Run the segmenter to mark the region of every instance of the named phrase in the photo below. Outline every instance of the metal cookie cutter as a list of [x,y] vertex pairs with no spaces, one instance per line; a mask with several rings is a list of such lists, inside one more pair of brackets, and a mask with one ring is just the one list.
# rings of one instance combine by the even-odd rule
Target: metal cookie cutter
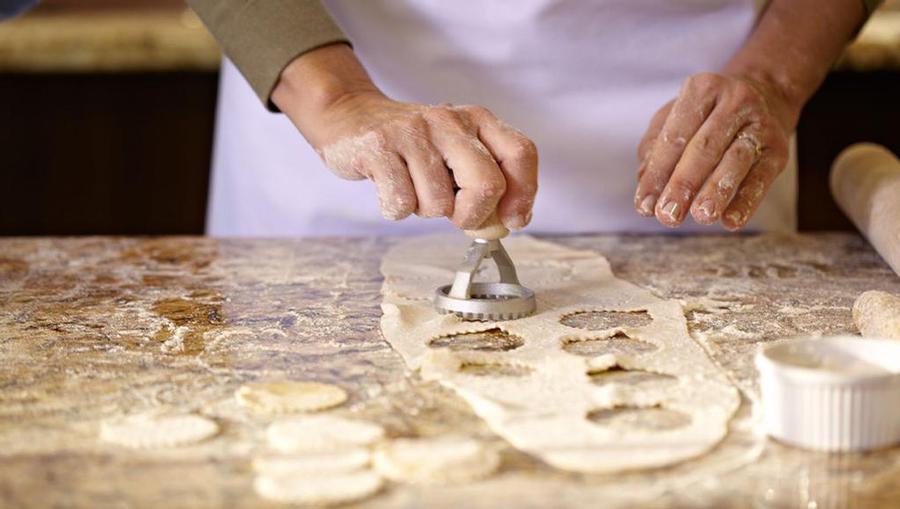
[[[466,252],[464,263],[458,268],[452,285],[441,286],[436,291],[434,306],[439,313],[453,313],[466,320],[485,321],[511,320],[525,317],[534,313],[536,309],[534,292],[520,284],[514,264],[498,238],[492,241],[476,237]],[[479,268],[483,260],[491,257],[497,266],[500,278],[499,282],[473,282],[474,275]]]

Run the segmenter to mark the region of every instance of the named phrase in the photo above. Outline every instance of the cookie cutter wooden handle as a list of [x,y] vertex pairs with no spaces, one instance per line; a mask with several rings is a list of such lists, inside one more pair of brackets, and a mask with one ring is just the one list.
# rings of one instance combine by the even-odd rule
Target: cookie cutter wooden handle
[[500,221],[496,212],[493,212],[489,218],[476,229],[472,230],[465,230],[465,234],[469,237],[474,239],[491,240],[498,240],[506,237],[510,232]]

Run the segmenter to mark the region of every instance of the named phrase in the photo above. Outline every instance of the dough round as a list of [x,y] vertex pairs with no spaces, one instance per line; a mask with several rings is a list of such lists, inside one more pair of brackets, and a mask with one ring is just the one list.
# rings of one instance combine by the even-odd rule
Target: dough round
[[900,339],[900,297],[886,292],[873,290],[865,292],[858,297],[853,306],[852,311],[853,319],[857,327],[863,336],[870,337],[877,337],[889,339]]
[[334,407],[343,403],[347,400],[347,394],[342,388],[332,385],[315,382],[280,381],[282,382],[265,382],[245,384],[236,391],[235,395],[237,400],[242,406],[269,413],[287,413],[301,411],[316,411]]
[[321,475],[258,475],[254,481],[254,488],[257,494],[264,498],[280,502],[308,505],[335,505],[363,499],[375,494],[381,489],[383,482],[379,475],[371,471],[362,471],[358,472]]
[[456,437],[441,437],[425,439],[399,439],[385,445],[377,450],[373,457],[373,465],[383,476],[394,481],[418,483],[461,483],[488,477],[496,471],[500,463],[500,458],[496,451],[473,439]]
[[331,473],[346,473],[360,470],[368,466],[371,458],[371,454],[368,449],[361,447],[354,447],[345,450],[307,453],[297,456],[273,456],[256,458],[253,462],[253,467],[256,472],[268,475],[284,475],[293,474],[302,475],[306,474],[313,475],[324,472]]
[[291,453],[317,451],[334,451],[356,446],[367,446],[381,439],[384,435],[384,429],[379,425],[365,421],[353,420],[327,415],[310,415],[282,419],[272,423],[267,430],[267,437],[269,445],[274,449],[284,453]]
[[199,442],[218,433],[219,427],[213,420],[194,415],[159,415],[139,414],[103,422],[100,431],[100,440],[132,448],[154,448],[171,447]]

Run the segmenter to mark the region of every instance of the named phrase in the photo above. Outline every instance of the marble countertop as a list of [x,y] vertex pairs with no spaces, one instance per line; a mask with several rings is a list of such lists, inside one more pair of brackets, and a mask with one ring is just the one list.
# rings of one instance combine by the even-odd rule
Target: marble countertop
[[[219,66],[220,52],[215,42],[193,13],[186,11],[161,10],[145,12],[58,12],[30,14],[14,20],[0,23],[0,72],[82,72],[188,70],[214,71]],[[882,10],[875,15],[838,63],[837,68],[862,71],[885,69],[900,69],[900,10]]]
[[[789,448],[734,425],[725,441],[708,455],[667,469],[608,476],[577,475],[554,470],[504,444],[454,394],[405,370],[403,362],[380,336],[380,260],[392,239],[224,240],[185,238],[0,238],[0,507],[275,507],[254,495],[250,459],[265,448],[263,431],[272,418],[245,412],[232,395],[241,384],[256,380],[314,380],[341,385],[351,396],[339,412],[383,423],[390,437],[464,433],[495,443],[503,450],[501,473],[489,480],[458,486],[390,485],[362,506],[380,508],[437,507],[578,507],[593,506],[694,507],[899,507],[900,448],[867,454],[828,455]],[[855,333],[849,308],[860,293],[873,288],[900,293],[900,280],[860,237],[847,234],[727,237],[583,236],[550,239],[572,247],[595,249],[608,257],[615,273],[662,296],[684,300],[690,331],[745,395],[741,413],[753,412],[757,388],[751,357],[760,343],[794,335]],[[218,421],[222,433],[195,446],[161,450],[130,450],[97,441],[99,422],[110,417],[157,409],[198,413]]]

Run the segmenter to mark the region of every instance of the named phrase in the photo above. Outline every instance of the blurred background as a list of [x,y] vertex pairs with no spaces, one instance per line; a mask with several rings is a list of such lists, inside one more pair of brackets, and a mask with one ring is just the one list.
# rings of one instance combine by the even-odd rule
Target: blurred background
[[[197,19],[179,0],[45,0],[32,13],[0,23],[0,220],[0,235],[155,234],[202,234],[204,228],[220,54],[216,44]],[[830,163],[841,149],[856,141],[875,141],[900,154],[900,0],[888,0],[847,51],[806,109],[797,130],[800,177],[799,221],[802,230],[835,230],[851,228],[830,197],[826,181]]]

